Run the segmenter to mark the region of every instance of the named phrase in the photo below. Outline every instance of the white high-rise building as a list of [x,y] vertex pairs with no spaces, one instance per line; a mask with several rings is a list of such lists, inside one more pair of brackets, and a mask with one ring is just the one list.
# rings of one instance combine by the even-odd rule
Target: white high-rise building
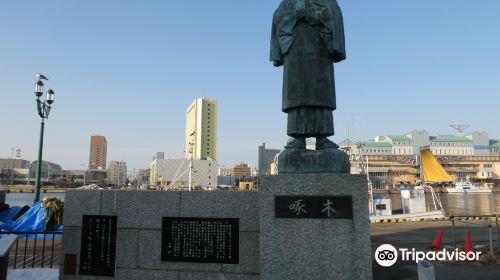
[[185,154],[186,158],[190,158],[192,153],[193,159],[199,160],[210,159],[216,160],[217,120],[217,104],[216,100],[207,98],[196,98],[186,111],[186,133]]

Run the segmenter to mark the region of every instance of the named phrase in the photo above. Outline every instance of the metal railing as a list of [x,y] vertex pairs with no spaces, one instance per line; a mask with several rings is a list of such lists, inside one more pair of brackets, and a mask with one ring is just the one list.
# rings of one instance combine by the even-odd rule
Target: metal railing
[[[496,226],[496,236],[497,248],[500,248],[500,229],[499,222],[500,214],[492,214],[488,215],[453,215],[448,218],[452,223],[453,247],[457,249],[457,244],[455,235],[455,229],[456,223],[461,223],[474,226],[488,228],[488,237],[490,252],[494,252],[493,237],[493,232],[494,223]],[[474,221],[479,221],[481,222],[471,222]]]
[[24,232],[12,231],[10,232],[3,232],[0,234],[13,234],[18,235],[18,239],[9,252],[9,269],[45,268],[57,268],[61,262],[61,243],[62,231],[42,231]]

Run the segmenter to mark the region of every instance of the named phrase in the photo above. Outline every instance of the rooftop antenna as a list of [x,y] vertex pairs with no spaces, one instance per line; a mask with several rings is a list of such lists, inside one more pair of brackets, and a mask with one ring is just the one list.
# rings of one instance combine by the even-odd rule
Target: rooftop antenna
[[21,149],[19,148],[11,148],[11,158],[12,158],[15,159],[13,158],[20,159],[21,157]]
[[459,136],[463,136],[463,132],[466,131],[464,130],[470,127],[470,125],[458,124],[455,125],[451,125],[449,126],[456,130],[457,130],[459,134]]

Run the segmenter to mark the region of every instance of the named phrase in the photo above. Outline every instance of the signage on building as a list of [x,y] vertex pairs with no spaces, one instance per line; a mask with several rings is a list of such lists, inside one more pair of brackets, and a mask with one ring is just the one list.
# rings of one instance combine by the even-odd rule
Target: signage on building
[[275,196],[275,218],[303,218],[326,219],[352,219],[353,215],[352,196]]

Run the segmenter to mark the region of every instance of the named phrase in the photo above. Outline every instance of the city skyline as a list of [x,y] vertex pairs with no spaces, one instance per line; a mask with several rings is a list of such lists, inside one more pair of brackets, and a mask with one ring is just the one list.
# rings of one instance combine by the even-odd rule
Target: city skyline
[[[180,3],[149,2],[149,4],[88,1],[84,3],[49,2],[32,10],[35,1],[6,3],[0,14],[0,24],[10,27],[0,30],[0,35],[6,39],[0,53],[0,97],[6,104],[0,112],[0,117],[5,120],[0,145],[0,158],[10,158],[11,148],[21,148],[25,159],[35,161],[39,130],[32,88],[35,73],[41,72],[50,79],[50,86],[57,92],[54,107],[46,124],[43,159],[60,164],[65,169],[82,169],[81,164],[88,162],[88,136],[105,135],[108,141],[108,160],[125,160],[130,170],[147,167],[156,151],[165,151],[168,158],[184,158],[185,110],[192,100],[200,96],[210,96],[219,101],[218,141],[217,156],[219,163],[229,167],[244,161],[257,165],[256,147],[265,142],[269,148],[282,148],[286,142],[285,129],[286,115],[280,112],[282,74],[269,63],[270,17],[280,1],[234,3],[226,0],[214,3],[187,1]],[[411,129],[425,129],[436,134],[455,134],[448,124],[461,123],[473,125],[468,131],[487,131],[494,140],[500,138],[500,129],[495,123],[500,117],[497,107],[500,96],[499,73],[500,57],[496,54],[500,47],[499,20],[500,3],[484,0],[481,5],[471,5],[469,1],[442,0],[437,3],[430,1],[358,3],[350,1],[338,1],[344,12],[348,52],[346,61],[336,66],[338,109],[334,114],[336,134],[332,139],[337,143],[349,137],[355,140],[367,140],[378,134],[404,133]],[[170,10],[190,10],[193,19],[179,31],[177,23],[184,19],[176,13],[163,14]],[[233,10],[245,9],[245,14],[234,14]],[[238,20],[238,26],[227,26],[232,20]],[[44,20],[38,20],[40,14],[44,14]]]
[[[456,130],[454,130],[455,134],[449,133],[444,134],[431,132],[430,135],[427,129],[423,129],[420,131],[408,129],[406,132],[402,133],[387,134],[381,133],[374,135],[365,139],[358,139],[346,138],[338,142],[341,146],[345,143],[353,143],[357,145],[357,143],[384,143],[385,140],[381,140],[379,139],[389,138],[395,136],[405,136],[415,132],[420,133],[427,133],[431,140],[435,138],[447,138],[445,137],[466,138],[474,134],[478,134],[483,135],[485,132],[491,145],[491,143],[495,144],[495,153],[499,153],[496,148],[500,142],[500,137],[492,136],[486,131],[476,131],[469,128],[463,134],[461,137]],[[267,143],[263,143],[257,147],[257,165],[249,161],[242,160],[230,165],[218,162],[220,167],[231,168],[243,164],[248,164],[256,168],[259,164],[259,154],[261,148],[266,149],[269,151],[280,150],[280,151],[284,149],[283,147],[266,147]],[[135,168],[137,167],[132,168],[127,171],[128,175],[133,176],[142,169],[150,168],[150,164],[161,154],[161,159],[176,160],[182,159],[182,157],[178,158],[174,157],[169,157],[163,152],[157,152],[151,156],[151,160],[143,167]],[[24,160],[31,163],[35,161],[22,157],[20,158],[11,156],[9,157],[0,157],[0,159]],[[78,167],[73,169],[60,166],[65,170],[82,170],[88,168]],[[128,162],[122,159],[123,160],[110,160],[106,162]],[[309,144],[308,149],[314,149],[314,145]],[[50,162],[50,160],[44,160],[45,161]],[[473,142],[471,137],[471,144]],[[439,156],[439,153],[435,154]]]

